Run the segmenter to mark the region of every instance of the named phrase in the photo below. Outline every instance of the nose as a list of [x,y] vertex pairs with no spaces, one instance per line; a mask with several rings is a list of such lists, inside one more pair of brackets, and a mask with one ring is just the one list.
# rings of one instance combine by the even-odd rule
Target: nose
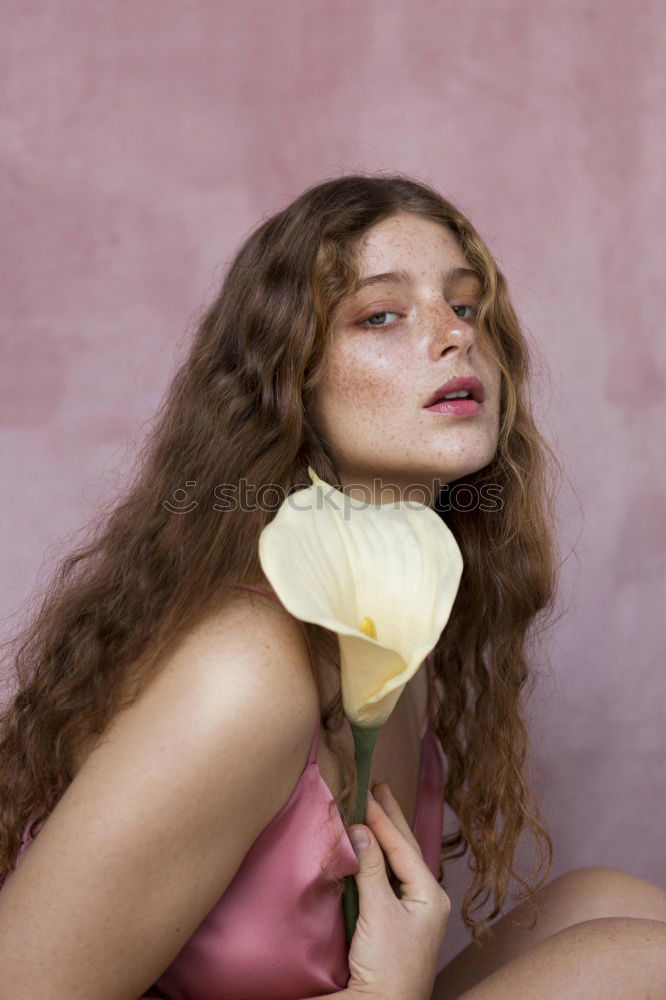
[[458,351],[462,353],[469,351],[476,341],[476,332],[472,324],[458,316],[446,301],[441,301],[430,306],[428,322],[429,326],[429,347],[432,359],[436,360],[447,352]]

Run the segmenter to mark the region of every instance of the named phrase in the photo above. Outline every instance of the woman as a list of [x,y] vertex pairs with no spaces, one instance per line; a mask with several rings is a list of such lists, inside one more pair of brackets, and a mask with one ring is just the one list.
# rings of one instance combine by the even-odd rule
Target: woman
[[[348,176],[314,186],[258,228],[241,247],[172,384],[129,490],[87,545],[65,561],[17,654],[18,691],[4,714],[0,746],[1,828],[0,967],[4,992],[14,999],[175,997],[273,1000],[335,994],[386,1000],[657,997],[665,982],[666,900],[657,886],[610,869],[582,869],[543,884],[550,870],[551,844],[523,775],[527,743],[521,703],[533,678],[524,651],[529,631],[553,604],[556,582],[549,451],[533,424],[527,400],[528,353],[503,277],[470,221],[436,192],[403,176]],[[290,488],[309,485],[308,464],[329,484],[378,501],[425,498],[445,518],[461,549],[465,568],[451,616],[428,664],[409,683],[380,735],[373,757],[366,825],[371,843],[355,856],[346,833],[354,800],[353,742],[342,711],[336,636],[287,615],[260,569],[257,538]],[[438,738],[448,764],[446,791],[461,828],[441,843],[443,860],[471,851],[474,876],[461,908],[475,941],[435,976],[450,903],[426,857],[430,833],[416,822],[440,792],[431,733]],[[524,829],[534,836],[549,870],[533,887],[513,869],[514,850]],[[348,956],[343,946],[340,883],[350,873],[358,879],[360,916]],[[470,376],[477,403],[428,406],[449,379]],[[525,904],[488,926],[502,911],[512,874],[525,888]],[[472,920],[471,905],[492,890],[495,904],[485,919]],[[538,904],[536,924],[515,924],[528,904]],[[450,486],[462,478],[469,493],[457,503]],[[323,816],[332,799],[339,810],[328,827]]]

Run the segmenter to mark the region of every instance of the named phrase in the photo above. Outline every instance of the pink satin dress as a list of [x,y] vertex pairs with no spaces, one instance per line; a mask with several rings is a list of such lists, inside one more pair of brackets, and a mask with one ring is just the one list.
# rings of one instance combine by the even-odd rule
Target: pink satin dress
[[[316,759],[321,723],[318,715],[305,767],[288,800],[251,846],[225,892],[172,961],[141,1000],[299,1000],[344,989],[350,977],[342,897],[331,888],[321,864],[326,857],[331,878],[357,874],[359,865],[330,790],[320,773]],[[417,802],[413,830],[428,866],[439,881],[444,802],[445,758],[433,725],[432,663],[428,657],[428,725],[421,744]],[[32,839],[29,821],[16,864]],[[304,625],[298,620],[307,642],[315,684],[318,678]],[[263,589],[238,584],[281,603],[278,598]]]

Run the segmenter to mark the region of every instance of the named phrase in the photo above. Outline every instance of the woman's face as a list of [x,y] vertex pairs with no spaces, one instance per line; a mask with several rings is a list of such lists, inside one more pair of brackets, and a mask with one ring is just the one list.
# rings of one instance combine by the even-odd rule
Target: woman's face
[[[345,298],[333,315],[329,353],[315,399],[313,418],[331,448],[346,493],[376,502],[410,499],[433,506],[440,486],[487,466],[495,454],[499,432],[500,371],[493,359],[481,349],[475,323],[475,308],[482,292],[479,280],[472,276],[446,277],[451,269],[469,267],[452,232],[437,222],[404,212],[374,225],[360,243],[360,281],[387,272],[405,272],[403,280],[375,279]],[[425,409],[435,390],[456,376],[475,376],[482,382],[485,395],[479,411],[471,416]]]

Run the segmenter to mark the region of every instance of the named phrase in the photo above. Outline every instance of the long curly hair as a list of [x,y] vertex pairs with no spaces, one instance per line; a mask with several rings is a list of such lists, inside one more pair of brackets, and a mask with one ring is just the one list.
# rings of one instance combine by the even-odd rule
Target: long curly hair
[[[310,484],[309,465],[329,484],[341,486],[329,445],[311,421],[311,403],[326,361],[332,315],[357,278],[359,240],[375,224],[402,211],[440,222],[457,237],[461,250],[483,282],[477,329],[503,373],[498,447],[491,464],[465,478],[465,486],[479,492],[491,485],[501,494],[501,511],[438,502],[435,508],[455,535],[464,560],[462,579],[447,626],[432,654],[436,673],[436,727],[447,761],[446,799],[460,827],[442,840],[441,862],[466,854],[473,878],[462,904],[462,917],[477,942],[493,933],[487,924],[501,912],[512,876],[525,888],[524,900],[546,881],[552,866],[552,843],[525,777],[527,734],[522,710],[537,675],[528,662],[527,641],[544,627],[555,598],[557,569],[554,508],[557,459],[535,427],[528,394],[531,366],[527,343],[502,275],[480,235],[456,207],[430,187],[407,176],[358,173],[315,184],[256,228],[236,252],[214,302],[203,312],[187,356],[174,375],[131,472],[130,483],[94,520],[80,545],[58,564],[22,631],[3,645],[10,648],[16,686],[0,717],[0,885],[12,869],[28,819],[44,820],[72,780],[79,755],[91,749],[116,713],[138,698],[158,669],[162,656],[183,634],[217,608],[234,583],[259,581],[258,539],[287,493]],[[352,824],[357,780],[353,756],[339,738],[346,721],[339,692],[322,710],[322,732],[341,763],[346,783],[335,799],[346,827]],[[222,478],[226,484],[274,484],[276,504],[262,503],[251,509],[211,501]],[[533,888],[514,867],[515,850],[523,829],[532,833],[547,871]],[[337,637],[320,626],[305,625],[317,661],[339,671]],[[492,888],[495,906],[485,918],[473,921],[469,910],[484,892],[483,907]],[[188,483],[205,502],[168,502]]]

